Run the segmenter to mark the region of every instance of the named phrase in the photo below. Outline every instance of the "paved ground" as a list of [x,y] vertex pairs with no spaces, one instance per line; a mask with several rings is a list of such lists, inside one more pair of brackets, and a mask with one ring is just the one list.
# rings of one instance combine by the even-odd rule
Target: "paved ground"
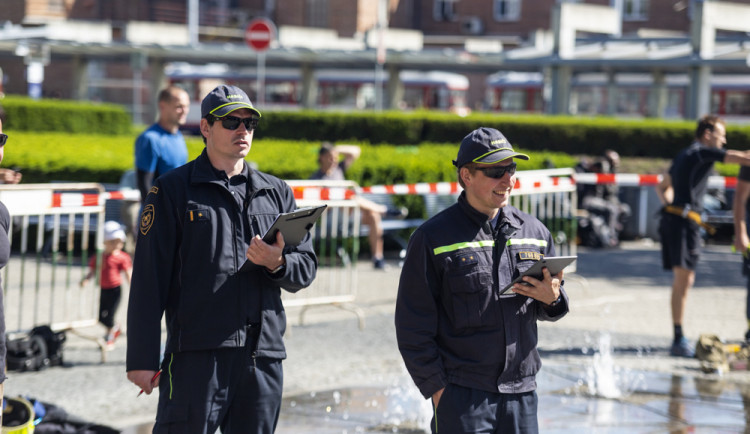
[[[558,323],[540,323],[540,343],[544,367],[539,377],[540,421],[543,432],[744,432],[747,411],[743,402],[750,402],[750,372],[728,372],[720,376],[701,373],[696,360],[670,358],[666,353],[672,334],[669,312],[671,274],[660,269],[658,245],[634,241],[614,250],[579,250],[578,272],[565,277],[572,304],[572,313]],[[374,271],[367,261],[358,265],[358,291],[356,303],[366,314],[365,328],[359,331],[357,319],[351,312],[331,306],[308,309],[304,324],[299,324],[299,308],[288,309],[292,332],[287,338],[289,358],[285,363],[285,402],[278,433],[405,432],[421,433],[429,417],[429,403],[419,397],[404,371],[395,343],[393,313],[399,270],[395,265],[385,272]],[[140,424],[144,433],[153,417],[157,400],[156,395],[136,397],[138,390],[126,380],[124,369],[124,340],[108,355],[106,363],[101,363],[98,349],[89,341],[70,335],[65,350],[66,366],[30,373],[11,373],[5,387],[7,396],[23,394],[62,406],[69,412],[93,422],[102,423],[134,433]],[[728,246],[708,246],[700,264],[696,285],[689,298],[685,331],[694,340],[700,333],[715,333],[729,341],[739,341],[745,333],[745,281],[739,271],[740,258],[730,253]],[[82,332],[99,336],[101,329],[92,327]]]

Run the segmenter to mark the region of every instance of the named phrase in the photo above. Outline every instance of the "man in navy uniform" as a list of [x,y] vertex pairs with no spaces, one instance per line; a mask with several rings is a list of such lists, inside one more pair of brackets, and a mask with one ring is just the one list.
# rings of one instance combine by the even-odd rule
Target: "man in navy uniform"
[[555,255],[553,242],[549,231],[538,219],[509,205],[511,191],[515,184],[515,158],[528,160],[528,156],[515,152],[504,136],[496,129],[481,127],[463,138],[455,164],[463,191],[455,204],[430,219],[417,229],[410,239],[398,289],[395,318],[398,345],[406,366],[415,383],[425,398],[432,398],[435,413],[431,426],[433,432],[457,434],[482,432],[533,433],[538,432],[536,382],[535,377],[541,366],[537,345],[537,321],[556,321],[568,313],[568,298],[562,286],[563,271],[554,276],[544,267],[542,280],[524,276],[525,284],[515,284],[511,291],[501,294],[502,289],[541,258]]
[[[284,181],[251,168],[244,159],[250,150],[254,131],[261,116],[242,89],[222,84],[209,93],[202,102],[200,127],[206,147],[200,156],[187,164],[159,176],[147,195],[141,216],[133,269],[128,315],[127,377],[147,394],[158,385],[160,393],[154,432],[212,433],[221,427],[222,433],[273,433],[278,422],[283,384],[282,361],[287,355],[282,340],[287,325],[279,289],[295,292],[311,284],[316,274],[317,262],[309,235],[297,246],[286,245],[280,231],[271,245],[261,239],[279,213],[297,209],[292,190]],[[167,334],[163,360],[160,361],[161,317],[165,314]]]

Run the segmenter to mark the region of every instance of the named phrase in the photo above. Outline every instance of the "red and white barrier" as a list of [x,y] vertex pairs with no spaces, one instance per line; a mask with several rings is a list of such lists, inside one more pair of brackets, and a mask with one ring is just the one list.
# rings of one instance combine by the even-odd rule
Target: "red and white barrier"
[[[587,173],[575,173],[572,176],[576,184],[595,184],[600,185],[611,184],[615,184],[619,186],[654,186],[659,184],[662,179],[662,175],[646,174],[647,175],[633,174],[609,174]],[[737,182],[737,177],[710,176],[708,180],[708,186],[711,188],[720,188],[731,189],[736,188]]]
[[93,206],[103,206],[107,200],[132,200],[136,201],[140,200],[140,192],[137,190],[118,190],[120,191],[105,192],[100,194],[92,193],[52,193],[51,207],[56,208],[80,207]]
[[[658,186],[662,179],[662,174],[620,174],[574,173],[568,176],[545,176],[534,174],[529,176],[519,173],[513,192],[524,194],[542,193],[556,191],[568,191],[575,188],[575,184],[615,185],[626,187]],[[293,181],[292,188],[296,200],[320,200],[324,201],[341,200],[351,200],[357,193],[374,194],[423,195],[427,194],[450,195],[461,193],[462,187],[456,182],[448,182],[401,184],[368,186],[357,189],[349,187],[323,187],[312,185],[304,185],[304,181]],[[98,194],[92,193],[53,193],[51,207],[69,207],[102,206],[108,200],[140,200],[139,190],[121,190]],[[737,184],[737,177],[710,176],[707,185],[712,188],[735,189]]]

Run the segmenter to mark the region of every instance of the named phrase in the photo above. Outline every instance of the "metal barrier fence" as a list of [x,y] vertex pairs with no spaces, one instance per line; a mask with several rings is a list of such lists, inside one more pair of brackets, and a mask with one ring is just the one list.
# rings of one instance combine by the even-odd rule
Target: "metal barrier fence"
[[[315,305],[329,304],[353,311],[359,318],[360,329],[364,327],[364,318],[360,309],[354,304],[357,288],[356,260],[359,252],[359,208],[355,195],[361,191],[384,194],[419,194],[432,203],[438,197],[450,196],[449,200],[440,200],[445,208],[454,202],[461,188],[455,183],[443,183],[379,186],[360,188],[356,183],[349,181],[321,181],[297,180],[286,182],[292,187],[299,207],[313,206],[326,203],[328,208],[312,231],[314,245],[320,261],[317,278],[310,287],[295,294],[283,293],[283,299],[286,306],[304,306],[299,318],[302,324],[305,308]],[[576,210],[577,198],[575,184],[570,176],[575,172],[571,169],[552,169],[519,172],[511,200],[512,205],[536,217],[548,227],[553,237],[557,255],[576,255]],[[577,269],[574,262],[565,271],[572,273]],[[440,210],[433,210],[433,215]]]
[[317,224],[311,230],[313,243],[319,262],[317,276],[311,286],[294,294],[282,291],[282,298],[285,306],[302,306],[299,323],[303,323],[305,311],[310,307],[316,305],[333,305],[357,314],[360,329],[364,328],[364,312],[354,304],[357,291],[357,279],[356,268],[359,251],[360,223],[360,208],[356,198],[356,193],[359,188],[356,183],[348,181],[291,180],[287,182],[293,189],[298,207],[305,207],[323,204],[328,205]]
[[[79,283],[86,273],[89,256],[94,255],[101,261],[104,214],[105,208],[100,196],[105,190],[100,184],[92,183],[60,184],[47,184],[0,185],[0,199],[8,208],[11,218],[9,234],[12,249],[10,260],[3,273],[3,281],[6,327],[10,335],[27,332],[35,326],[45,324],[56,330],[67,330],[76,332],[76,328],[94,325],[98,322],[99,276],[97,272],[96,284],[81,288]],[[72,196],[76,198],[73,205],[67,199]],[[104,345],[99,343],[104,361]],[[93,200],[81,202],[82,196]]]
[[[83,184],[40,184],[0,185],[0,200],[8,207],[11,217],[10,239],[13,248],[10,261],[3,273],[3,285],[5,293],[6,324],[9,333],[25,332],[37,325],[48,324],[55,330],[68,330],[95,325],[98,321],[99,273],[96,273],[96,283],[80,289],[79,282],[85,274],[89,256],[94,255],[101,261],[106,200],[122,200],[121,194],[105,192],[101,184],[87,183]],[[356,194],[364,190],[352,181],[325,181],[296,180],[287,182],[292,188],[299,207],[313,206],[325,203],[328,207],[312,231],[314,245],[320,264],[316,279],[310,287],[295,294],[283,292],[285,306],[301,306],[300,323],[309,307],[317,305],[333,305],[353,312],[358,316],[360,329],[364,327],[364,314],[355,304],[358,282],[356,266],[360,248],[360,209]],[[576,189],[569,177],[571,170],[521,171],[510,203],[538,218],[551,230],[558,255],[576,255],[575,233]],[[449,200],[440,200],[441,207],[450,206],[460,189],[455,182],[405,186],[387,186],[384,190],[391,194],[419,194],[431,202],[437,197],[450,196]],[[102,361],[105,357],[103,343],[94,338],[102,349]]]
[[[576,238],[577,230],[577,191],[575,183],[570,177],[574,173],[573,169],[550,169],[518,172],[517,183],[511,195],[511,204],[517,208],[534,216],[538,219],[549,229],[554,241],[556,254],[562,256],[576,256],[577,248]],[[565,269],[569,272],[575,272],[576,268],[575,262]]]

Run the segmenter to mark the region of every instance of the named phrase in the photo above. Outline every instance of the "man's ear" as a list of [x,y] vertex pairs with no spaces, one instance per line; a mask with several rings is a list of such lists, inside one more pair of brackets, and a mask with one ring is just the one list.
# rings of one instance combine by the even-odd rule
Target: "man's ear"
[[200,123],[200,130],[203,137],[207,138],[209,134],[210,128],[210,126],[205,118],[201,118]]
[[460,176],[464,183],[468,184],[470,180],[471,176],[471,173],[469,169],[465,167],[462,167],[459,172]]

